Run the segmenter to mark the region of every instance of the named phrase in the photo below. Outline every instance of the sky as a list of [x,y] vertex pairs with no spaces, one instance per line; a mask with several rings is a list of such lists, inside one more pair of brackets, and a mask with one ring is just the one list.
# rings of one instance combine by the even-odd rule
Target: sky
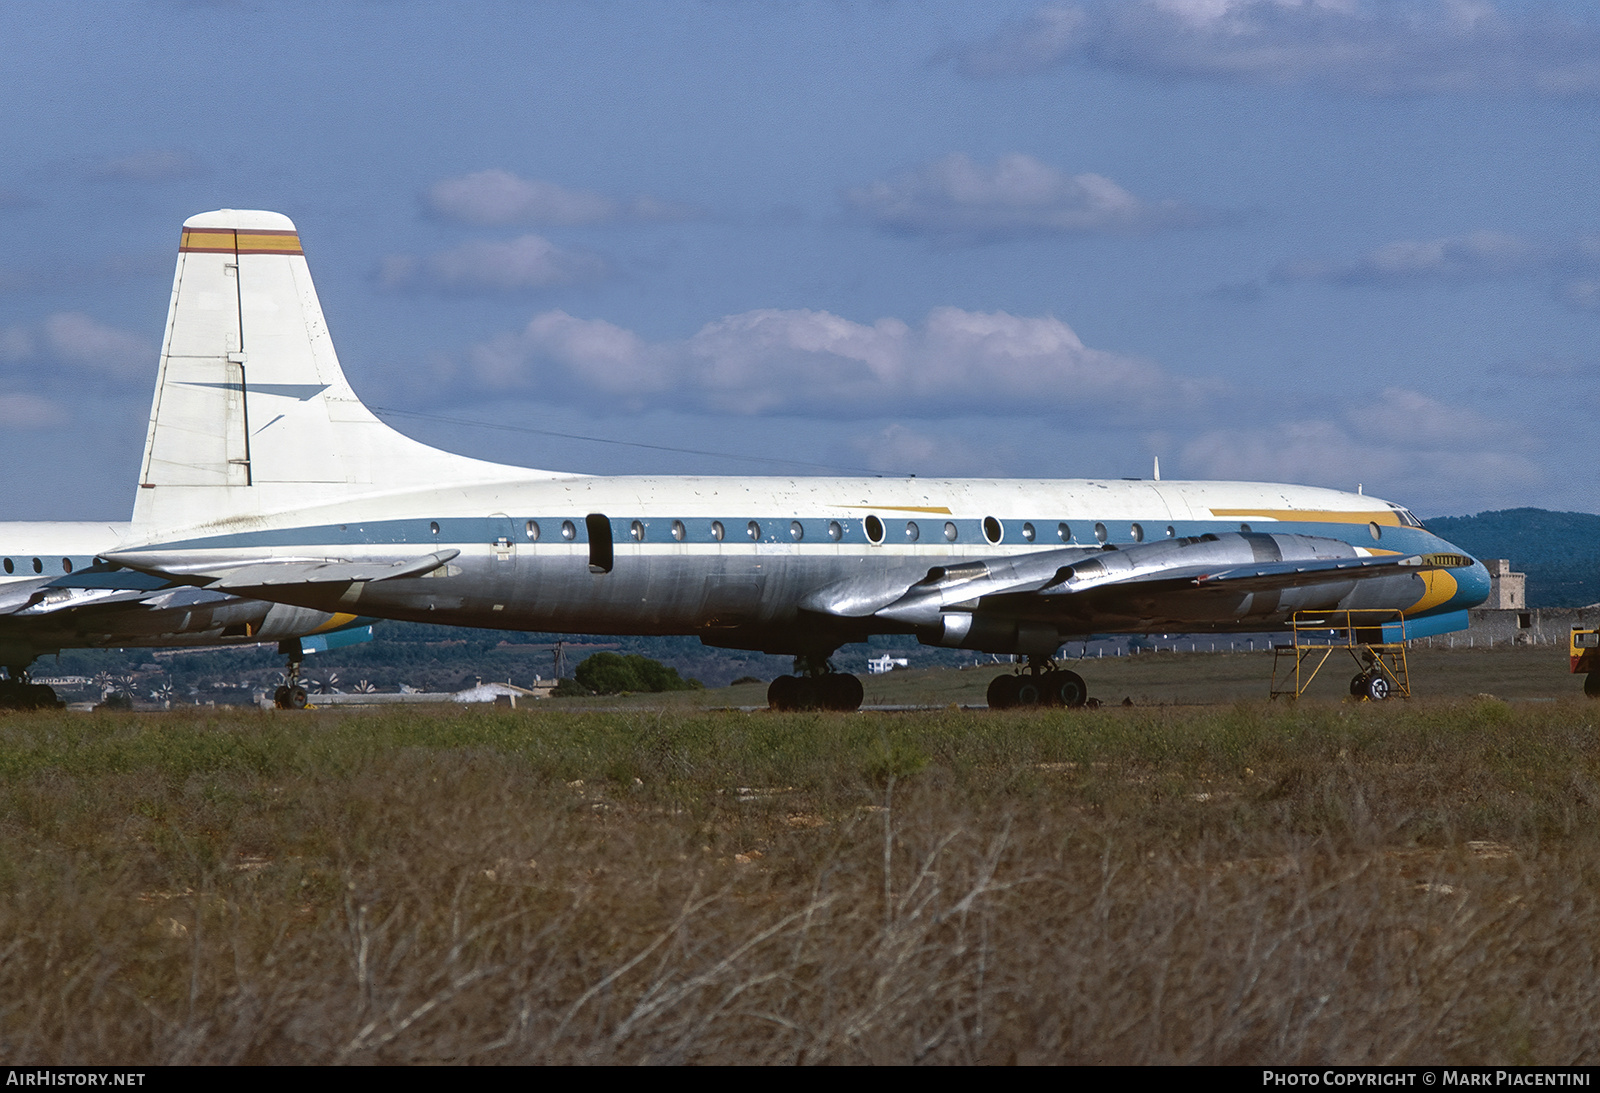
[[1234,479],[1360,488],[1432,517],[1522,506],[1600,512],[1593,459],[1600,445],[1600,19],[1589,4],[1459,0],[1153,0],[1034,2],[719,0],[659,2],[12,2],[0,10],[0,520],[127,519],[134,492],[182,220],[216,207],[273,209],[295,220],[343,366],[358,394],[395,428],[440,447],[501,462],[586,473],[1121,478]]

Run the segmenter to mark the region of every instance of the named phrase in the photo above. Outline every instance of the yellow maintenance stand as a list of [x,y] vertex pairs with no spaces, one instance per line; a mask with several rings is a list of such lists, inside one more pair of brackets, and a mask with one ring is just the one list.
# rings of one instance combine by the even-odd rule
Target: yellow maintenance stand
[[1271,699],[1283,696],[1295,699],[1303,695],[1330,658],[1341,649],[1349,653],[1358,669],[1350,684],[1351,696],[1379,702],[1395,696],[1410,697],[1404,614],[1391,610],[1350,610],[1346,611],[1297,612],[1291,620],[1292,643],[1275,645]]
[[1592,698],[1600,698],[1600,629],[1574,627],[1571,631],[1569,642],[1570,671],[1575,674],[1586,673],[1584,688],[1585,694]]

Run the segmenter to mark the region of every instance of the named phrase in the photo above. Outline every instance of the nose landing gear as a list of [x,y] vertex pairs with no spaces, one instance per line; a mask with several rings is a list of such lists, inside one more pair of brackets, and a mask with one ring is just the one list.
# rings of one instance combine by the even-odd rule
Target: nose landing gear
[[308,695],[304,687],[299,684],[300,671],[303,660],[303,651],[299,639],[290,639],[279,643],[279,652],[288,656],[287,668],[284,683],[277,688],[274,694],[274,708],[300,710],[305,709],[308,703]]

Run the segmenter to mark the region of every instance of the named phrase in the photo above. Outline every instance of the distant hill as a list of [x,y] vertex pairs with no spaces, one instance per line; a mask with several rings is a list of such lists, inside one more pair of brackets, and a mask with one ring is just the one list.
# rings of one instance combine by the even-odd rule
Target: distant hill
[[1526,572],[1529,607],[1577,607],[1600,602],[1600,515],[1521,508],[1478,513],[1474,516],[1440,517],[1425,520],[1428,529],[1479,558],[1509,558],[1515,571]]

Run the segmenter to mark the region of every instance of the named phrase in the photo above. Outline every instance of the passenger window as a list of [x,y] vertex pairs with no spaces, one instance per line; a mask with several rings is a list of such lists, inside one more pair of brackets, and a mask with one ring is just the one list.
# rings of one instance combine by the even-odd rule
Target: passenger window
[[1175,527],[1169,524],[1166,528],[1165,533],[1166,537],[1171,538],[1175,538]]
[[1097,522],[1094,526],[1094,532],[1096,540],[1101,544],[1105,544],[1108,538],[1108,533],[1106,528],[1103,523]]
[[905,537],[908,542],[917,542],[920,536],[920,531],[918,525],[914,522],[908,521],[905,528]]
[[1003,529],[1000,523],[992,515],[984,518],[982,527],[986,540],[992,544],[999,544],[1003,537]]
[[3,568],[5,573],[10,574],[14,572],[14,564],[11,558],[8,557],[3,560]]
[[671,533],[674,540],[682,542],[686,536],[686,529],[684,524],[678,520],[673,520],[671,527]]
[[70,574],[73,570],[73,566],[70,558],[63,557],[61,561],[63,573]]
[[752,520],[747,523],[747,535],[752,542],[759,542],[761,535],[761,531],[759,523]]
[[838,521],[829,521],[827,531],[829,539],[836,542],[842,539],[843,532],[842,527]]
[[943,530],[944,538],[950,542],[955,542],[958,537],[958,530],[957,525],[953,522],[945,522]]
[[800,521],[796,520],[790,522],[789,530],[792,540],[796,542],[802,541],[804,537],[804,528]]
[[1251,526],[1247,523],[1241,523],[1239,532],[1248,534],[1252,531]]
[[526,523],[525,530],[527,538],[532,541],[537,541],[540,536],[540,528],[537,522],[529,519]]
[[41,559],[36,557],[32,559],[32,568],[35,573],[42,573],[43,568]]
[[1380,526],[1374,521],[1369,524],[1369,533],[1374,540],[1380,540],[1382,534]]
[[440,526],[438,522],[432,521],[429,525],[430,533],[434,536],[438,536],[440,533]]
[[864,521],[864,527],[868,540],[875,545],[880,544],[884,541],[885,529],[881,521],[876,515],[868,515]]
[[1022,527],[1022,536],[1026,542],[1034,542],[1036,538],[1036,530],[1034,526],[1031,522],[1025,522]]
[[1070,543],[1072,536],[1070,527],[1066,522],[1058,523],[1058,536],[1063,543]]
[[575,526],[572,521],[568,520],[562,522],[561,529],[561,535],[564,540],[571,541],[575,539],[576,531]]
[[1130,530],[1134,542],[1142,542],[1144,538],[1144,530],[1141,524],[1137,523],[1132,523]]
[[714,540],[720,542],[724,540],[725,534],[725,529],[723,524],[719,521],[713,521],[710,527],[711,534]]
[[637,542],[643,542],[645,538],[645,527],[642,522],[638,520],[633,520],[630,526],[630,535],[633,540]]

